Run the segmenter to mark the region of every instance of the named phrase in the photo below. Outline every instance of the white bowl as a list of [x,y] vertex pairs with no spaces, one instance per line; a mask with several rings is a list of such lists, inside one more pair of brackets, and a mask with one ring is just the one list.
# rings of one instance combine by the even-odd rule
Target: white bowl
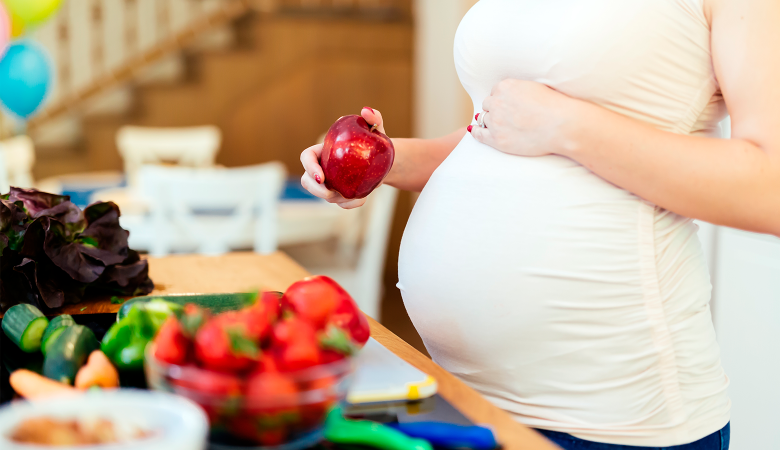
[[[17,401],[0,408],[0,449],[9,450],[77,449],[82,450],[128,450],[132,449],[155,450],[202,450],[206,448],[208,428],[208,420],[204,411],[193,402],[182,397],[165,393],[131,389],[120,389],[116,390],[88,392],[80,395],[33,401]],[[11,433],[26,418],[48,417],[60,419],[88,419],[97,418],[111,421],[116,429],[138,429],[151,433],[150,437],[118,444],[65,447],[54,447],[17,443],[8,439]]]

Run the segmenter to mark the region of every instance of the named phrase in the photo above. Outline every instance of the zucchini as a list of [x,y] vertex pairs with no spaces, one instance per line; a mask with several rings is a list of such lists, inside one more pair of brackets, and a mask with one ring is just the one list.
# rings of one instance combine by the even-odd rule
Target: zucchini
[[[253,303],[258,295],[255,291],[247,293],[207,294],[190,294],[149,297],[136,297],[125,302],[120,308],[117,314],[117,322],[125,317],[134,306],[140,304],[147,304],[154,301],[157,305],[152,305],[152,310],[166,309],[160,303],[176,304],[174,305],[169,305],[172,313],[180,316],[183,310],[183,304],[192,303],[209,310],[215,314],[225,311],[232,310],[238,310]],[[181,305],[181,308],[177,308],[176,305]]]
[[41,342],[41,350],[44,355],[46,355],[48,348],[64,330],[68,327],[76,324],[72,316],[66,314],[64,315],[56,316],[50,321],[44,332]]
[[51,379],[68,384],[72,384],[79,369],[84,365],[92,351],[99,349],[100,345],[91,329],[81,325],[74,325],[64,329],[60,336],[56,338],[47,350],[43,366],[43,375]]
[[18,304],[8,309],[5,314],[2,321],[2,328],[6,335],[23,351],[29,353],[33,353],[41,349],[41,338],[48,324],[48,320],[37,307],[29,304]]

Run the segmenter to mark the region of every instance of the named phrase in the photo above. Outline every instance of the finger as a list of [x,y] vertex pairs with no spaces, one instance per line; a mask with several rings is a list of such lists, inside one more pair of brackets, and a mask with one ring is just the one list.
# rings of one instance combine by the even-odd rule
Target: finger
[[334,191],[328,189],[322,184],[317,183],[308,173],[304,173],[301,179],[301,183],[302,187],[315,196],[331,203],[338,203],[346,200],[341,195]]
[[320,158],[323,146],[321,143],[308,148],[301,153],[300,160],[307,174],[320,185],[324,180],[324,173],[320,165]]
[[361,206],[365,203],[366,199],[364,198],[360,198],[362,199],[350,199],[352,200],[346,199],[345,201],[338,203],[339,206],[344,209],[353,209]]
[[498,149],[496,146],[495,140],[491,132],[488,128],[481,128],[477,126],[471,126],[470,132],[475,140],[484,144],[492,147]]
[[493,106],[495,99],[495,97],[491,95],[485,98],[482,103],[482,107],[483,111],[491,111],[491,107]]
[[367,121],[370,126],[377,124],[377,129],[384,134],[386,134],[381,113],[379,111],[366,106],[361,111],[361,116]]

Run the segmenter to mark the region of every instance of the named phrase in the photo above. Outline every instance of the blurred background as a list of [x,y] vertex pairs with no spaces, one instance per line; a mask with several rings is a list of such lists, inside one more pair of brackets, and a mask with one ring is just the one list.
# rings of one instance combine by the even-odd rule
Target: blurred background
[[[4,0],[10,12],[5,20],[0,13],[0,39],[11,41],[0,64],[0,97],[4,105],[0,120],[0,192],[12,185],[68,194],[81,207],[95,200],[114,200],[122,209],[122,225],[131,231],[130,246],[153,255],[192,253],[216,254],[232,250],[285,251],[312,272],[331,275],[348,288],[363,309],[420,350],[426,351],[408,318],[396,286],[398,246],[416,196],[384,186],[371,195],[366,207],[348,212],[310,197],[300,186],[300,151],[320,141],[331,123],[368,105],[381,111],[390,137],[439,137],[471,122],[472,106],[456,77],[451,46],[459,20],[477,0],[70,0]],[[779,418],[780,382],[780,239],[702,224],[700,234],[713,277],[713,316],[733,397],[733,449],[780,448],[780,435],[769,432]]]

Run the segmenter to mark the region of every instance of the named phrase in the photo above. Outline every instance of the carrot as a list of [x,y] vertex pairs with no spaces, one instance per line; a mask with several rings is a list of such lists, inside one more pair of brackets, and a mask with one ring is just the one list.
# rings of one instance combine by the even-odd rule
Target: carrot
[[37,399],[60,395],[73,394],[77,392],[74,388],[68,385],[45,377],[41,375],[26,369],[17,369],[9,377],[10,384],[16,393],[28,399]]
[[79,369],[75,379],[75,388],[83,390],[96,386],[103,388],[114,388],[119,387],[119,376],[116,369],[104,353],[99,350],[95,350],[90,355],[86,364]]

